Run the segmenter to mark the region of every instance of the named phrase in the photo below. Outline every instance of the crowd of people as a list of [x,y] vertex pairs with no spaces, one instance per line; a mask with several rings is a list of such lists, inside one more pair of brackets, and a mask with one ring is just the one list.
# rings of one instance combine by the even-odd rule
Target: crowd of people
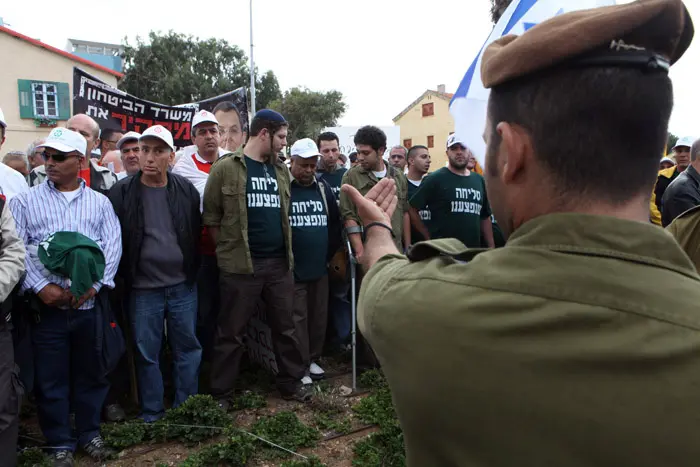
[[[640,0],[632,3],[560,15],[518,36],[504,36],[485,49],[480,77],[490,92],[485,139],[487,147],[484,174],[466,144],[454,133],[444,142],[448,164],[430,173],[430,152],[425,146],[387,148],[387,136],[376,126],[361,127],[354,136],[356,152],[345,157],[333,132],[295,141],[285,156],[289,123],[276,110],[259,110],[246,129],[235,105],[198,111],[192,119],[192,146],[176,149],[171,132],[158,124],[140,133],[102,129],[87,115],[76,115],[23,153],[9,152],[0,166],[0,299],[5,316],[0,331],[0,457],[10,460],[16,447],[18,408],[23,385],[35,395],[40,425],[57,467],[72,466],[76,447],[101,460],[112,455],[99,434],[100,421],[125,418],[119,401],[130,381],[121,346],[133,350],[141,417],[147,424],[162,418],[166,408],[161,352],[166,342],[172,353],[173,407],[198,393],[202,362],[209,363],[207,390],[225,410],[239,389],[247,325],[260,312],[271,329],[277,388],[284,399],[307,403],[313,381],[324,378],[321,356],[326,348],[346,349],[351,339],[350,255],[361,264],[358,321],[363,361],[384,368],[404,434],[409,465],[693,465],[700,450],[695,438],[700,336],[695,310],[700,294],[700,140],[683,136],[662,159],[673,98],[668,68],[683,55],[693,37],[692,22],[681,0]],[[519,60],[536,50],[540,60]],[[7,129],[0,112],[1,143]],[[592,165],[590,153],[606,155]]]

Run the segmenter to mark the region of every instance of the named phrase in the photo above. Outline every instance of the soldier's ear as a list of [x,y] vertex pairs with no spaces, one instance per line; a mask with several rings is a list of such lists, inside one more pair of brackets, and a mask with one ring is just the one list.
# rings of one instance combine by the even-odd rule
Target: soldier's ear
[[497,126],[497,131],[501,137],[500,154],[503,165],[501,172],[501,176],[503,183],[507,184],[516,183],[525,171],[531,147],[531,141],[529,136],[523,128],[517,125],[505,122],[500,122]]

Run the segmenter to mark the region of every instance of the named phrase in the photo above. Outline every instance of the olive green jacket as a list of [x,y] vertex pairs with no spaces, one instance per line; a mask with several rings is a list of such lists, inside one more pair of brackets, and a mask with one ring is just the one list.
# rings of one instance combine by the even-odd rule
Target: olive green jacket
[[694,264],[696,269],[700,271],[700,206],[696,206],[683,213],[675,219],[666,227],[667,231],[673,235],[681,247],[689,257]]
[[700,277],[686,255],[667,232],[651,224],[590,215],[550,214],[527,222],[512,235],[505,247],[493,250],[467,250],[461,243],[449,239],[418,243],[410,253],[412,260],[398,255],[387,255],[369,270],[361,289],[358,313],[359,327],[376,352],[387,377],[405,437],[408,466],[513,467],[621,467],[697,466],[699,462],[700,350]]
[[[203,222],[205,226],[221,228],[217,241],[216,251],[219,268],[226,272],[234,274],[253,274],[254,272],[248,237],[247,198],[246,194],[247,170],[243,151],[239,150],[221,157],[213,165],[206,184],[203,203]],[[286,253],[290,271],[293,267],[293,260],[291,236],[291,229],[289,223],[290,193],[290,172],[284,164],[276,160],[274,164],[275,173],[279,189],[281,212],[281,220],[285,241]]]
[[[396,194],[398,199],[397,207],[391,219],[392,229],[395,235],[395,243],[399,251],[403,251],[402,241],[403,221],[403,217],[404,213],[408,212],[407,185],[407,179],[404,174],[399,171],[385,162],[387,172],[387,176],[395,179],[397,190]],[[357,189],[362,195],[366,195],[379,181],[372,171],[366,170],[359,165],[348,170],[344,175],[342,179],[341,186],[345,184],[349,184]],[[362,223],[357,212],[357,208],[347,195],[341,191],[340,196],[340,208],[343,221],[353,220],[361,226]]]

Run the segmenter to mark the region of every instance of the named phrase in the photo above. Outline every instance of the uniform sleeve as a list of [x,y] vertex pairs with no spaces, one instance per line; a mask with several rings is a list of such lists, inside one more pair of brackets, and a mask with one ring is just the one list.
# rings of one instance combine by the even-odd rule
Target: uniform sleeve
[[122,244],[121,229],[119,221],[111,203],[106,199],[103,208],[103,220],[100,233],[100,242],[98,242],[103,251],[105,259],[105,269],[103,279],[93,284],[93,287],[98,293],[103,285],[113,289],[115,285],[114,280],[121,259],[122,251]]
[[392,279],[396,277],[401,269],[410,263],[405,256],[397,255],[386,255],[378,260],[376,264],[371,268],[363,279],[362,286],[360,290],[357,313],[358,325],[363,335],[372,343],[374,336],[374,318],[378,308],[382,305],[384,297],[397,295],[392,294],[391,287],[394,283]]
[[482,207],[480,215],[481,219],[486,219],[492,215],[492,211],[491,211],[484,179],[482,177],[482,186],[483,200]]
[[221,225],[221,221],[223,217],[223,200],[222,189],[224,170],[221,162],[212,166],[206,185],[204,192],[203,207],[203,224],[207,226],[217,227]]
[[[340,210],[343,221],[353,220],[359,224],[361,224],[361,221],[357,213],[356,206],[352,202],[347,194],[345,194],[341,189],[340,196]],[[345,184],[352,184],[349,178],[350,170],[343,175],[341,183],[341,187]]]
[[401,207],[404,213],[407,213],[409,210],[408,187],[408,183],[407,179],[404,175],[402,178],[403,190],[403,196],[404,194],[402,205]]
[[428,201],[431,197],[432,191],[434,174],[424,177],[424,178],[417,190],[408,202],[410,206],[417,209],[421,209],[428,205]]
[[6,300],[13,289],[20,279],[25,270],[25,249],[23,241],[18,237],[13,218],[7,203],[5,203],[0,214],[0,236],[2,240],[0,247],[0,303]]
[[[21,195],[13,198],[9,204],[11,212],[16,224],[17,235],[21,239],[25,246],[29,243],[29,234],[27,229],[28,223],[28,210],[26,204],[26,197]],[[38,294],[44,287],[50,284],[50,281],[39,271],[37,267],[27,254],[25,254],[25,262],[26,276],[23,284],[23,288]]]

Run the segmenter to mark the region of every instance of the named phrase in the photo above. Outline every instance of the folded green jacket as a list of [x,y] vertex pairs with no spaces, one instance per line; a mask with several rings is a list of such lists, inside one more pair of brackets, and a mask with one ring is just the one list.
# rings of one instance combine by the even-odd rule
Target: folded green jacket
[[38,257],[47,270],[53,273],[71,279],[71,285],[70,290],[74,297],[80,298],[97,282],[103,279],[105,268],[105,259],[101,248],[91,239],[77,232],[60,231],[52,234],[39,244]]

